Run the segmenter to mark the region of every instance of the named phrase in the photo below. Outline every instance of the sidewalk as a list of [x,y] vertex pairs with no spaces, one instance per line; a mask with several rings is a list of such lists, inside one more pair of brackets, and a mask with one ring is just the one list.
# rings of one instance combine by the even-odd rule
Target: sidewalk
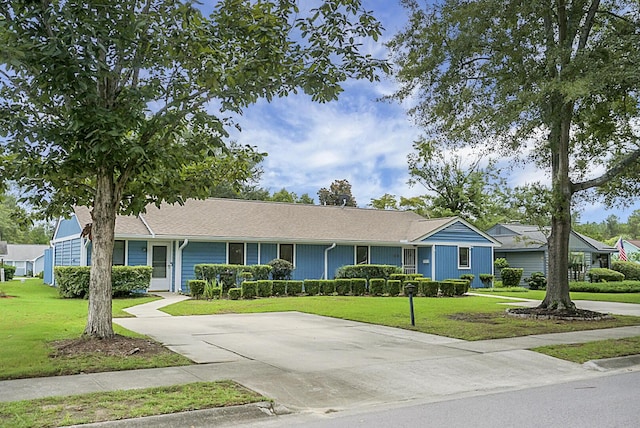
[[[630,357],[622,361],[604,361],[581,365],[560,360],[526,350],[543,345],[584,342],[607,339],[640,336],[640,326],[531,336],[470,342],[406,330],[293,312],[279,313],[171,317],[157,310],[180,299],[184,296],[166,295],[165,299],[130,308],[139,318],[118,318],[115,322],[139,333],[147,334],[172,348],[203,363],[190,366],[14,380],[0,382],[0,401],[11,401],[51,396],[231,379],[272,399],[278,404],[294,411],[315,414],[384,405],[396,406],[419,402],[432,402],[592,378],[622,371],[640,370],[640,357]],[[279,411],[263,408],[249,411],[259,416],[287,412],[280,407]],[[190,424],[183,420],[168,425],[181,426]],[[619,311],[634,309],[614,305]],[[159,426],[156,420],[147,426]]]

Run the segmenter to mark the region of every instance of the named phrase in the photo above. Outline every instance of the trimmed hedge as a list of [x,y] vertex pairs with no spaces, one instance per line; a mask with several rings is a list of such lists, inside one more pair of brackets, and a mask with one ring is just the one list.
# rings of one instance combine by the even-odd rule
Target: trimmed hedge
[[13,280],[15,274],[16,268],[15,266],[10,265],[6,265],[2,264],[4,265],[0,265],[0,268],[3,268],[5,271],[5,281],[9,281]]
[[222,292],[222,288],[214,285],[215,284],[210,283],[206,283],[204,291],[204,297],[209,300],[220,299],[221,297]]
[[626,280],[640,280],[640,263],[625,261],[614,261],[612,264],[612,269],[623,274]]
[[230,300],[237,300],[241,297],[242,289],[240,288],[230,288],[228,291],[228,295]]
[[418,282],[420,293],[426,297],[437,297],[439,289],[439,282],[435,281],[431,281],[430,279],[426,279],[422,281]]
[[303,286],[303,281],[295,280],[289,280],[291,281],[287,281],[286,292],[287,290],[287,295],[292,296],[298,296],[302,294]]
[[252,299],[256,297],[257,295],[257,281],[244,281],[241,285],[241,295],[243,299]]
[[287,292],[286,288],[287,282],[286,280],[273,280],[272,283],[272,295],[275,296],[287,296]]
[[314,296],[319,294],[320,292],[320,284],[319,280],[305,280],[304,283],[304,290],[307,295],[309,295]]
[[351,293],[351,279],[341,278],[339,279],[335,279],[335,290],[338,295],[343,296],[347,295]]
[[440,282],[440,288],[441,294],[445,297],[451,297],[455,296],[456,292],[456,282],[450,280],[447,280]]
[[257,283],[257,293],[258,297],[271,297],[273,294],[273,282],[270,280],[258,280]]
[[335,280],[319,280],[320,289],[320,293],[323,295],[333,295],[336,291],[336,285]]
[[489,287],[491,286],[494,279],[494,275],[492,274],[480,274],[479,277],[480,280],[485,287]]
[[388,280],[387,283],[387,294],[390,296],[396,296],[400,293],[401,281],[399,280]]
[[[145,292],[149,287],[151,279],[152,268],[148,266],[114,266],[112,269],[112,297],[126,296],[136,292]],[[62,298],[87,298],[89,291],[90,266],[56,266],[54,270],[55,279],[59,294]]]
[[507,268],[509,267],[501,269],[501,275],[503,286],[508,287],[514,287],[519,285],[523,274],[524,268]]
[[351,288],[353,295],[358,296],[362,296],[366,293],[367,280],[363,278],[354,278],[352,279],[351,280]]
[[[239,277],[241,277],[242,272],[250,272],[254,280],[267,280],[272,268],[268,265],[241,265],[219,264],[196,264],[194,268],[196,279],[204,280],[211,283],[218,282],[225,282],[224,286],[231,286],[237,283]],[[226,278],[227,272],[230,276],[230,278]]]
[[604,268],[592,268],[586,273],[589,277],[591,282],[616,282],[623,281],[625,278],[624,274],[610,269]]
[[471,284],[475,278],[475,275],[470,273],[466,273],[468,274],[462,274],[460,277],[460,279],[468,280]]
[[640,281],[625,281],[619,282],[600,283],[578,282],[570,282],[570,291],[575,292],[607,293],[640,293]]
[[204,296],[205,288],[208,283],[203,280],[188,280],[187,283],[187,288],[192,298],[198,299]]
[[360,264],[358,265],[349,265],[340,267],[336,273],[336,279],[345,278],[363,278],[367,280],[374,278],[380,278],[389,279],[392,274],[397,274],[401,272],[401,267],[390,265]]
[[381,296],[384,294],[385,284],[385,279],[383,278],[374,278],[369,280],[369,283],[370,295],[375,296]]

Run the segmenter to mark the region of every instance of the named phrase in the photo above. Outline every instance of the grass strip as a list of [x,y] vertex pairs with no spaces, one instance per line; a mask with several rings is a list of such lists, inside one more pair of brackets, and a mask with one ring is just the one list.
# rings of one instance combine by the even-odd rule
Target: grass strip
[[581,364],[591,360],[619,357],[640,354],[640,336],[618,339],[611,339],[600,341],[596,341],[579,344],[553,345],[545,346],[532,349],[534,351],[557,358]]
[[[169,351],[148,357],[133,355],[126,358],[116,356],[94,355],[78,358],[49,358],[53,350],[49,343],[53,341],[77,338],[81,336],[86,325],[88,301],[78,299],[63,299],[59,297],[57,289],[43,284],[42,280],[31,279],[24,282],[16,280],[0,284],[2,289],[9,297],[0,299],[0,379],[11,379],[29,377],[49,376],[85,372],[126,370],[131,369],[176,366],[193,364],[187,358]],[[125,315],[124,308],[156,300],[157,297],[115,299],[112,304],[114,316]],[[118,334],[131,337],[144,337],[115,325],[113,330]]]
[[220,381],[218,382],[203,382],[181,385],[132,390],[105,392],[0,403],[0,426],[17,428],[36,427],[53,427],[102,422],[212,408],[239,405],[270,400],[232,381]]
[[542,334],[618,327],[640,324],[640,317],[618,316],[611,320],[589,321],[532,320],[506,317],[505,311],[513,301],[472,296],[449,298],[414,298],[415,327],[411,327],[408,298],[400,297],[306,296],[308,297],[269,298],[250,300],[215,300],[211,301],[199,300],[188,300],[160,309],[172,315],[189,315],[294,311],[407,329],[467,340],[480,340]]
[[[572,300],[604,301],[609,302],[629,303],[640,304],[640,293],[603,293],[581,292],[570,292],[570,296]],[[502,295],[506,297],[513,297],[536,300],[544,300],[546,290],[529,290],[518,287],[513,288],[474,289],[473,288],[472,293],[485,293],[497,296]]]

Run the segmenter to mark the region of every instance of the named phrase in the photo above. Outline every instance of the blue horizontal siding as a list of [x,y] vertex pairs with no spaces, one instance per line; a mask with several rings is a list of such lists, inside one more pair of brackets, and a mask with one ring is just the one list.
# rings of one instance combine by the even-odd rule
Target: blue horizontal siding
[[75,215],[68,219],[62,219],[59,224],[55,235],[53,239],[58,239],[63,238],[80,234],[82,230],[75,216]]
[[389,265],[402,266],[402,247],[379,247],[371,246],[370,249],[370,263],[373,264]]
[[277,244],[263,243],[260,247],[260,264],[266,264],[272,260],[277,258]]
[[463,243],[491,243],[491,241],[466,225],[461,222],[455,222],[455,223],[438,232],[424,240],[423,242],[440,242]]
[[354,246],[343,246],[339,245],[328,252],[328,270],[327,274],[330,279],[335,277],[335,274],[338,268],[345,265],[354,265]]
[[439,281],[447,279],[459,278],[463,274],[474,274],[475,277],[472,283],[472,287],[483,287],[479,277],[480,273],[490,274],[492,271],[492,251],[491,247],[473,247],[470,249],[471,253],[471,269],[458,269],[458,246],[446,246],[438,245],[436,248],[436,276],[435,280]]
[[251,265],[259,264],[258,263],[258,244],[256,243],[250,243],[246,244],[246,264]]
[[432,269],[431,264],[432,262],[431,257],[432,247],[419,247],[417,253],[417,261],[416,259],[417,267],[417,272],[423,275],[424,277],[429,278],[432,276]]
[[331,246],[325,245],[316,245],[298,244],[296,247],[296,267],[293,273],[293,279],[299,280],[310,279],[318,279],[322,278],[324,271],[324,251]]
[[182,256],[182,272],[181,276],[182,286],[186,285],[187,281],[195,278],[194,268],[196,264],[202,264],[206,263],[213,264],[222,264],[226,263],[226,244],[221,242],[191,242],[183,249]]
[[55,248],[55,266],[80,266],[81,240],[82,239],[78,238],[70,240],[58,242],[54,244]]
[[148,264],[147,257],[147,241],[128,241],[128,251],[127,262],[129,266],[144,266]]

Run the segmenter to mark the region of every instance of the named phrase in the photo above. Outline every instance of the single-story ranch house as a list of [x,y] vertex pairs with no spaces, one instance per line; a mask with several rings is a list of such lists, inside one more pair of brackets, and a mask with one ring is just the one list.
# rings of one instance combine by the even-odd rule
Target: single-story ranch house
[[[542,229],[538,226],[515,223],[497,224],[486,232],[501,243],[500,250],[495,252],[495,258],[505,258],[513,268],[523,268],[522,283],[535,272],[541,272],[548,277],[549,254],[547,240],[549,229]],[[570,255],[570,270],[568,274],[570,280],[584,280],[587,272],[593,267],[600,267],[611,268],[611,254],[616,253],[618,250],[603,243],[571,230],[569,243]]]
[[[225,199],[189,200],[183,206],[164,204],[159,208],[150,205],[144,214],[137,216],[117,216],[113,265],[147,265],[153,267],[151,291],[185,291],[187,281],[194,278],[194,266],[201,263],[232,264],[266,264],[277,257],[294,263],[293,279],[310,279],[333,278],[338,267],[356,264],[384,264],[400,266],[407,273],[419,273],[437,280],[456,278],[467,272],[476,275],[472,286],[481,287],[479,273],[493,273],[494,247],[500,245],[496,240],[459,218],[426,219],[412,212]],[[49,252],[50,268],[45,277],[46,283],[53,283],[53,266],[77,265],[84,266],[91,263],[91,242],[81,235],[83,228],[92,221],[87,207],[76,207],[69,219],[59,219]]]
[[35,276],[42,272],[45,268],[44,257],[45,251],[48,247],[47,245],[27,244],[6,244],[7,251],[6,254],[1,256],[4,262],[4,264],[14,266],[16,267],[15,276],[23,277],[26,276]]

